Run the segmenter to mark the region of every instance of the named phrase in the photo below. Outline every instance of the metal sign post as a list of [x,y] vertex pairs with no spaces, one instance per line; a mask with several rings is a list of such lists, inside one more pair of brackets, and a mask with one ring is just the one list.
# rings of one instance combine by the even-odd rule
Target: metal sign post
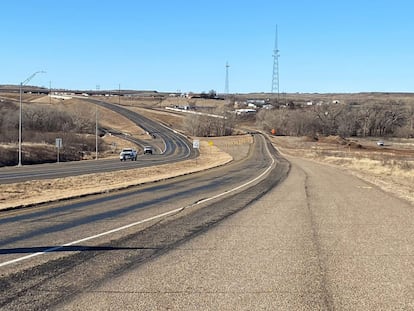
[[62,142],[62,138],[56,138],[57,155],[57,163],[59,163],[60,159],[59,160],[60,154],[60,147],[61,149],[63,145]]
[[[198,149],[199,151],[200,145],[200,141],[198,140],[193,140],[193,147],[194,149]],[[197,156],[196,158],[196,166],[197,164]]]

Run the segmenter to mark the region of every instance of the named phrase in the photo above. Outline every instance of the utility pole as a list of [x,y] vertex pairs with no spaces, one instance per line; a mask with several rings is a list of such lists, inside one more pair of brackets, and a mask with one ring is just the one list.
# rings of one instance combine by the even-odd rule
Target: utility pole
[[279,103],[279,64],[278,60],[280,55],[279,56],[278,41],[278,27],[276,24],[275,39],[275,44],[273,52],[273,65],[272,82],[271,93],[273,93],[277,92],[277,100]]
[[19,130],[18,155],[18,167],[22,166],[22,98],[23,86],[25,85],[39,73],[47,73],[44,71],[37,71],[27,78],[27,79],[20,83],[20,87],[19,94],[20,92],[19,107]]

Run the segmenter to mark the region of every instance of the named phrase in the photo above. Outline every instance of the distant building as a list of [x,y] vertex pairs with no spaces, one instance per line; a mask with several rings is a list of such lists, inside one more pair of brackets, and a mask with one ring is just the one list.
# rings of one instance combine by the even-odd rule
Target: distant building
[[236,109],[235,111],[236,115],[244,115],[255,114],[256,112],[256,110],[254,109]]
[[247,105],[252,104],[256,105],[257,106],[262,106],[266,104],[266,100],[264,99],[249,99],[246,101]]
[[253,103],[248,103],[247,105],[248,107],[253,109],[257,108],[257,105]]

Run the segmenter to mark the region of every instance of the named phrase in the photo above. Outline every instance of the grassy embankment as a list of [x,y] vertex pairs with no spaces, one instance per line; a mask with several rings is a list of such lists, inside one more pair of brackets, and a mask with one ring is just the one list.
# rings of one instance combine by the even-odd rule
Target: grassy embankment
[[311,160],[330,165],[334,165],[342,168],[362,179],[366,180],[382,189],[410,202],[414,204],[414,140],[403,139],[387,141],[385,148],[376,146],[375,140],[346,140],[336,137],[330,137],[314,141],[307,138],[289,137],[275,137],[271,139],[282,152],[288,156],[303,157]]

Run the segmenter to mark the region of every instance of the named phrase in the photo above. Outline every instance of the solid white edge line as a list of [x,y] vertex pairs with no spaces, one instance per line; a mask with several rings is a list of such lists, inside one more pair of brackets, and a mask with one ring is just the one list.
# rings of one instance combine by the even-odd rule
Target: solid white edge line
[[250,184],[255,182],[260,179],[268,173],[272,168],[275,162],[274,158],[272,157],[268,148],[266,144],[266,148],[268,153],[272,160],[271,164],[270,165],[264,172],[253,179],[237,187],[219,194],[209,198],[201,200],[198,202],[196,203],[199,204],[204,203],[222,196],[227,194],[238,190]]
[[185,207],[181,207],[152,217],[148,218],[126,225],[104,232],[91,236],[78,240],[74,241],[58,246],[47,249],[41,252],[38,252],[25,256],[1,263],[0,262],[0,267],[2,267],[48,253],[56,251],[68,246],[70,246],[91,240],[114,233],[130,228],[137,225],[141,224],[164,217],[173,214],[177,213],[181,211],[206,202],[213,200],[222,196],[238,190],[258,180],[268,173],[273,166],[276,160],[272,156],[266,143],[266,149],[272,161],[270,165],[264,172],[253,179],[247,182],[232,189],[216,195],[212,197],[201,200],[196,203],[190,205]]

